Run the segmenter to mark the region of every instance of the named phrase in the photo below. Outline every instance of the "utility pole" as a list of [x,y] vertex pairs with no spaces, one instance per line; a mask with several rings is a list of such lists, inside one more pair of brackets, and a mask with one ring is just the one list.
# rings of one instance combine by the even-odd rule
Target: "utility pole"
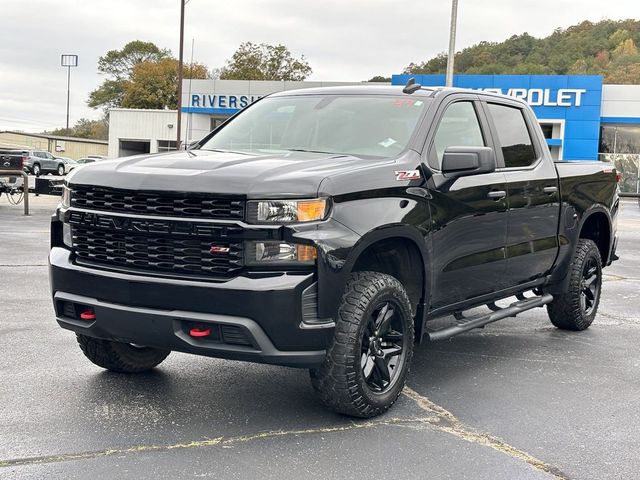
[[455,59],[455,42],[456,34],[457,14],[458,0],[452,0],[451,21],[450,27],[449,46],[448,56],[447,60],[446,77],[446,86],[449,87],[453,86],[454,61]]
[[67,80],[67,91],[66,114],[66,133],[69,134],[69,120],[70,98],[70,71],[71,67],[77,67],[78,63],[78,55],[70,55],[62,54],[61,57],[61,66],[67,67],[68,71]]
[[183,54],[184,32],[185,0],[180,0],[180,28],[179,51],[178,81],[177,90],[177,134],[176,147],[179,151],[181,147],[181,142],[182,98],[183,63]]

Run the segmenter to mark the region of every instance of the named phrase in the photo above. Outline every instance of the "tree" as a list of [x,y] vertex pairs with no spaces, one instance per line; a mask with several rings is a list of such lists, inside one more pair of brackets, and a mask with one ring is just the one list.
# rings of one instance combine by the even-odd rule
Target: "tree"
[[[177,109],[177,95],[176,88],[178,76],[178,60],[171,58],[164,58],[156,61],[145,61],[134,66],[129,80],[123,82],[122,107],[127,108],[158,109]],[[192,65],[184,65],[183,74],[184,78],[204,79],[208,78],[208,68],[204,65],[196,63]]]
[[56,129],[50,132],[44,132],[53,135],[92,139],[107,140],[108,138],[108,123],[105,118],[97,120],[91,120],[84,118],[82,118],[77,121],[75,125],[69,129],[63,128]]
[[313,72],[303,54],[300,58],[294,58],[288,48],[283,45],[255,44],[251,42],[243,42],[233,55],[220,70],[220,79],[243,80],[278,80],[301,81],[305,79]]
[[168,49],[161,49],[151,42],[145,42],[137,40],[128,43],[120,50],[111,50],[98,59],[98,71],[109,77],[96,89],[90,92],[88,105],[93,108],[102,108],[106,111],[110,108],[121,106],[124,93],[124,85],[130,78],[136,65],[144,62],[155,61],[170,57],[171,53]]
[[391,82],[391,78],[390,77],[386,77],[379,75],[377,75],[368,80],[368,82],[373,82],[386,83]]
[[[481,42],[456,53],[455,60],[455,73],[478,74],[596,74],[604,75],[605,81],[611,83],[634,84],[640,83],[640,55],[636,46],[640,44],[640,21],[630,19],[621,21],[605,20],[595,23],[585,21],[565,29],[558,28],[547,38],[535,38],[526,33],[515,35],[499,43]],[[410,74],[445,73],[447,58],[446,53],[441,53],[423,62],[413,62],[406,67],[404,72]]]

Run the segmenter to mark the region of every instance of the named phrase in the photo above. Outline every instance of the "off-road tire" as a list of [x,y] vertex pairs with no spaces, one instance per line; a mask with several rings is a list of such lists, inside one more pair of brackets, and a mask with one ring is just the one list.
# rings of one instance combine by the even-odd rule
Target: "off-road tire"
[[[570,265],[568,290],[564,294],[555,296],[553,301],[547,307],[549,317],[553,325],[560,329],[575,331],[581,331],[587,329],[592,323],[596,315],[601,295],[602,277],[602,263],[599,250],[593,240],[579,239],[575,253]],[[582,285],[585,267],[591,258],[597,269],[597,294],[591,311],[587,314],[581,304]]]
[[[414,325],[409,298],[402,284],[392,276],[376,272],[357,272],[352,274],[346,286],[339,309],[335,329],[335,335],[329,347],[324,361],[320,368],[310,371],[312,385],[324,405],[337,412],[346,415],[365,418],[377,416],[389,409],[397,399],[405,384],[409,369],[413,352],[414,334]],[[361,364],[363,335],[369,318],[380,304],[389,301],[400,309],[397,317],[403,328],[404,362],[395,375],[397,375],[387,391],[376,393],[368,388]]]
[[124,343],[104,340],[77,334],[77,340],[80,347],[85,356],[96,365],[114,372],[125,373],[137,373],[146,371],[153,368],[159,364],[169,355],[170,351],[151,347],[139,347]]

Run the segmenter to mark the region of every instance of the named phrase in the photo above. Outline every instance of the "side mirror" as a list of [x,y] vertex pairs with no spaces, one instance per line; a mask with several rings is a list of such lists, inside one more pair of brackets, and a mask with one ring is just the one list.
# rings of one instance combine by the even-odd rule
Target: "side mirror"
[[444,153],[442,163],[442,172],[444,176],[451,179],[466,176],[495,172],[496,164],[496,157],[492,148],[488,147],[448,147]]

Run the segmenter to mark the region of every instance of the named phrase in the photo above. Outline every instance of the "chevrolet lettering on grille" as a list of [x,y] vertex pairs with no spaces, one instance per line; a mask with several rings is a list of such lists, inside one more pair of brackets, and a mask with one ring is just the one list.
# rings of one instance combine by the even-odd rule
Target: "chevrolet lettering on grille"
[[114,231],[137,233],[164,234],[205,237],[225,237],[232,235],[241,233],[240,227],[221,225],[213,225],[201,223],[152,219],[142,219],[107,215],[89,212],[80,212],[74,211],[71,212],[69,221],[71,225],[99,228]]

